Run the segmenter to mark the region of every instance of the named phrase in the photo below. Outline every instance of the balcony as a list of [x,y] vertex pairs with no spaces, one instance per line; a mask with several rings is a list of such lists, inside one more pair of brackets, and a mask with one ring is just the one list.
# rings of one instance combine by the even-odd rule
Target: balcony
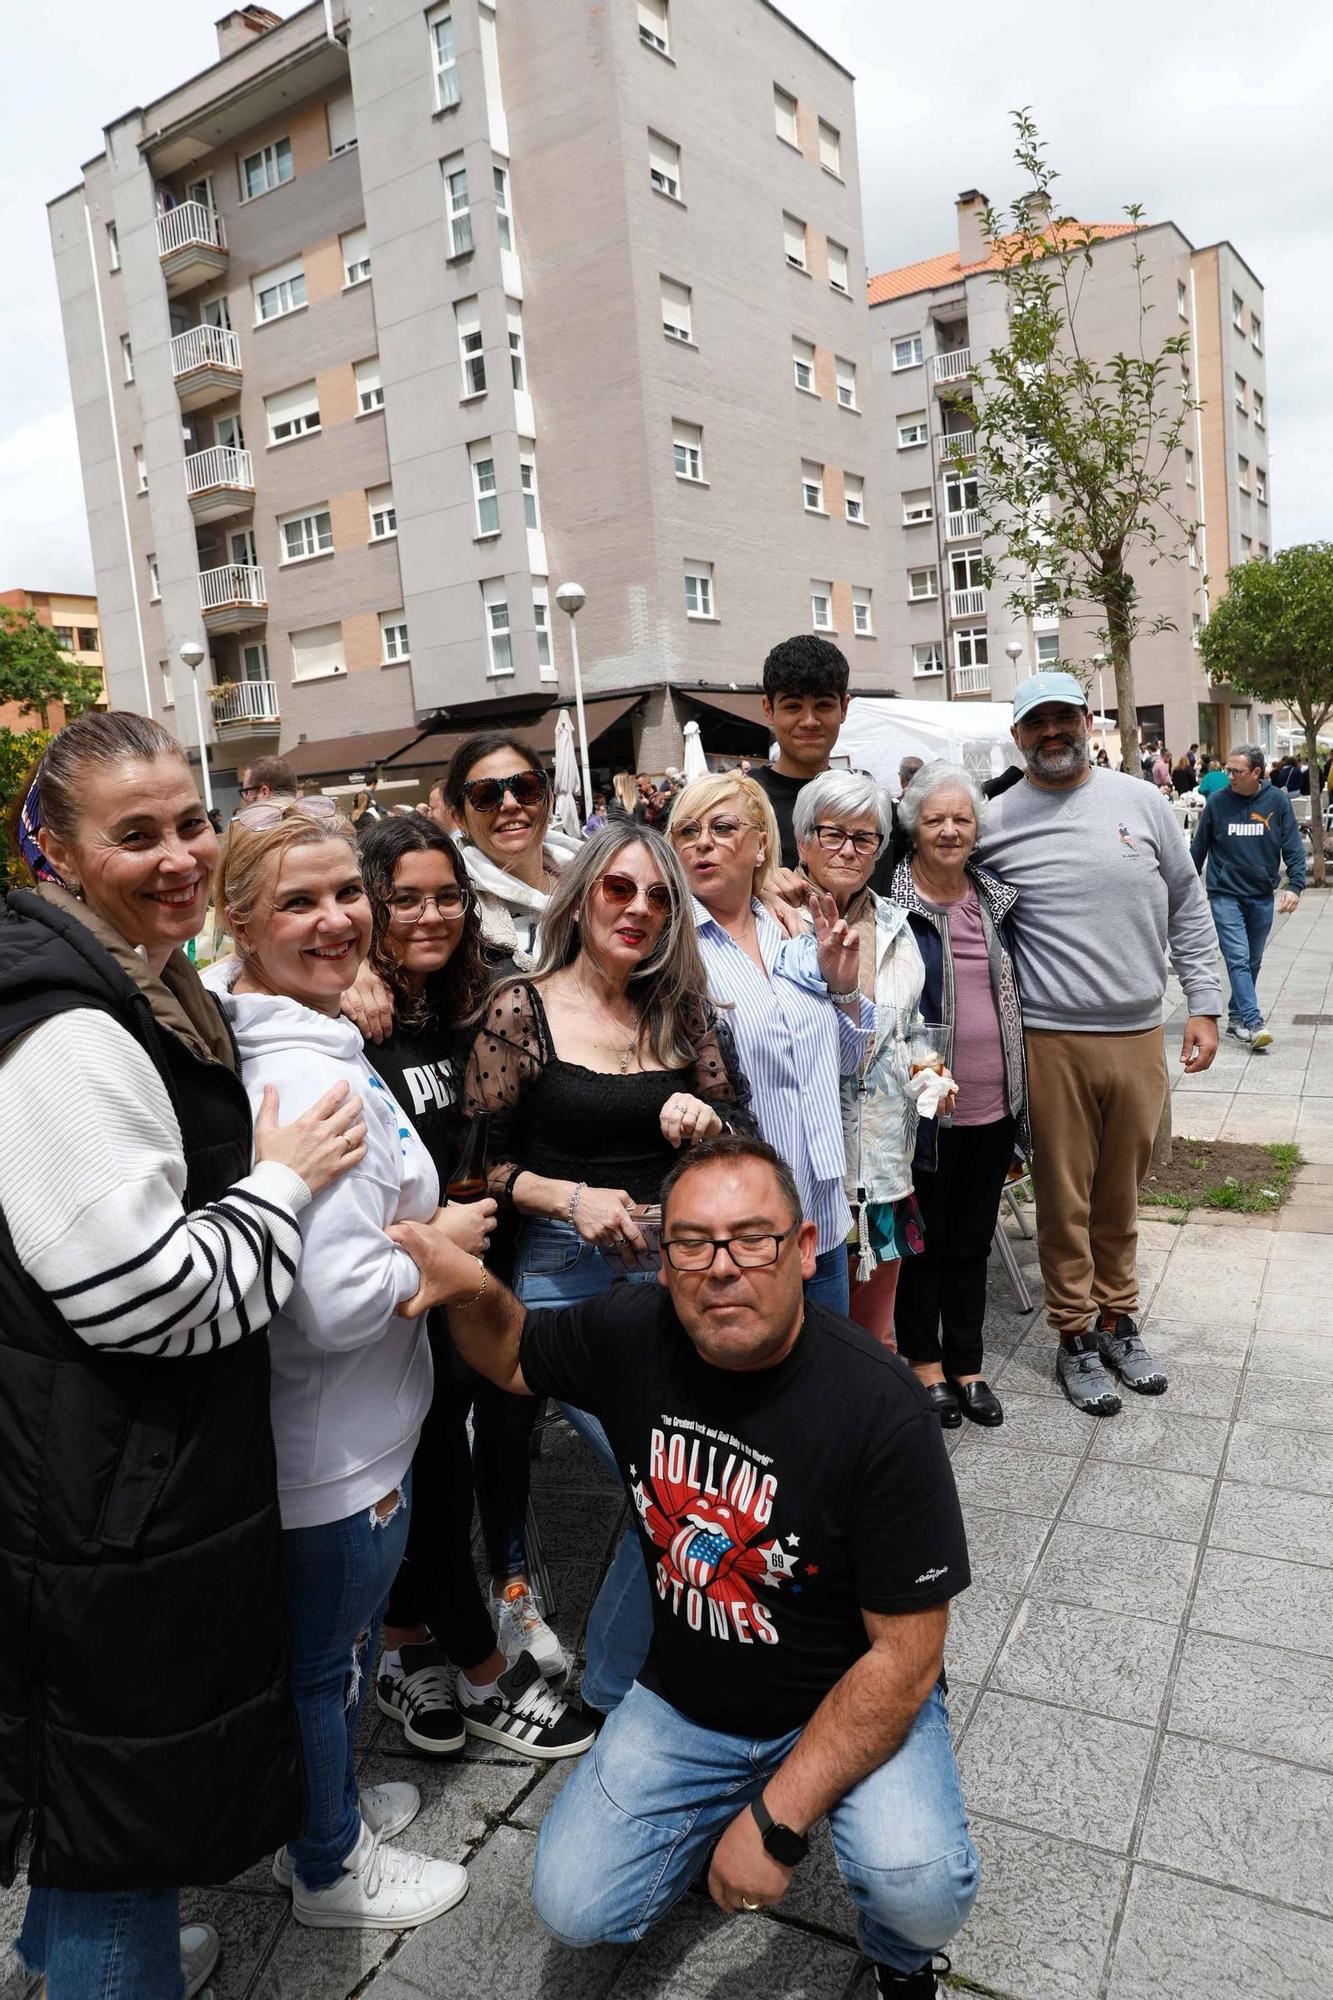
[[173,337],[171,344],[172,369],[182,410],[194,411],[239,394],[242,378],[240,345],[237,336],[229,329],[203,323]]
[[192,515],[197,523],[227,518],[250,508],[254,498],[254,481],[251,454],[245,449],[216,446],[188,455],[184,462],[186,488]]
[[986,610],[986,593],[983,587],[951,588],[949,592],[949,616],[957,619],[983,617]]
[[262,621],[267,608],[264,572],[260,566],[227,564],[198,574],[201,612],[206,629],[212,633],[244,629]]
[[945,540],[972,539],[979,537],[982,531],[981,511],[975,507],[961,510],[947,512],[945,519]]
[[281,727],[277,684],[269,679],[245,680],[219,684],[212,691],[214,724],[219,738],[276,738]]
[[159,214],[157,218],[157,235],[160,262],[169,297],[176,297],[225,276],[229,262],[224,228],[220,217],[203,203],[188,200]]
[[956,697],[965,697],[982,695],[990,696],[989,665],[956,666],[953,676],[953,692]]
[[936,355],[933,360],[933,376],[936,384],[945,384],[965,380],[972,373],[972,360],[970,347],[961,347]]
[[968,459],[975,457],[977,446],[975,429],[943,433],[937,440],[940,460],[946,464],[956,459]]

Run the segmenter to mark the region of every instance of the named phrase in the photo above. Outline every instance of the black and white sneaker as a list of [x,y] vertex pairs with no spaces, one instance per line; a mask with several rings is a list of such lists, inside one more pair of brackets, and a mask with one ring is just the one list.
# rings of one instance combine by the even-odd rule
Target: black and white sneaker
[[445,1758],[460,1755],[466,1740],[464,1725],[449,1688],[444,1659],[435,1640],[400,1647],[398,1671],[391,1670],[387,1655],[381,1658],[376,1684],[376,1700],[381,1712],[399,1721],[406,1743],[430,1755]]
[[904,1973],[881,1962],[875,1962],[876,1992],[880,2000],[944,2000],[945,1989],[938,1983],[941,1977],[952,1970],[948,1956],[938,1952],[931,1962],[911,1973]]
[[495,1692],[480,1702],[471,1698],[461,1677],[457,1689],[457,1701],[467,1733],[481,1739],[504,1744],[521,1755],[539,1761],[553,1761],[583,1754],[596,1741],[596,1730],[577,1708],[572,1708],[548,1687],[533,1656],[524,1651],[495,1682]]

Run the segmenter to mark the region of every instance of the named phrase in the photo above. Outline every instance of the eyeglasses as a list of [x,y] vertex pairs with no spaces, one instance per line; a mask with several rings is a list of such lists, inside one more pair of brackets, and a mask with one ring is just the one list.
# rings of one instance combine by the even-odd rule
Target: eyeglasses
[[815,824],[812,830],[821,848],[830,852],[837,852],[849,843],[858,857],[868,854],[879,847],[879,836],[866,831],[850,832],[834,824]]
[[540,806],[545,800],[548,788],[546,774],[531,768],[503,777],[466,780],[461,788],[467,803],[480,813],[490,815],[498,813],[508,793],[520,807]]
[[[621,908],[627,907],[639,893],[640,885],[627,875],[609,873],[598,877],[595,885],[609,904]],[[670,890],[664,885],[655,883],[642,891],[650,909],[655,915],[669,915],[673,906]]]
[[712,1269],[718,1249],[726,1247],[732,1262],[738,1269],[753,1269],[773,1266],[778,1260],[782,1245],[801,1225],[795,1221],[784,1233],[746,1233],[722,1239],[678,1238],[663,1242],[662,1247],[671,1266],[678,1270],[697,1273]]
[[261,830],[273,827],[289,816],[297,816],[317,820],[336,817],[340,810],[338,802],[330,797],[312,794],[292,799],[275,798],[257,802],[239,809],[233,816],[233,822],[251,830]]
[[255,796],[259,793],[261,787],[257,785],[250,785],[238,787],[239,795],[243,800],[248,797]]
[[758,822],[728,818],[717,818],[705,825],[698,821],[691,821],[679,827],[672,827],[671,831],[675,843],[682,847],[695,845],[707,833],[716,844],[734,847],[744,832],[758,829]]
[[424,917],[427,905],[431,904],[442,921],[451,922],[460,920],[465,913],[470,900],[468,894],[457,886],[451,886],[434,895],[418,892],[396,892],[389,898],[389,910],[393,921],[415,926]]

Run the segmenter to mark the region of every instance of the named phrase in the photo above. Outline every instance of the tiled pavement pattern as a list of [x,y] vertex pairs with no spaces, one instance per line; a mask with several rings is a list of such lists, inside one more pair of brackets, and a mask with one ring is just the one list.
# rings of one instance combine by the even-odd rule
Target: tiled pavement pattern
[[[992,1271],[987,1369],[1007,1408],[1001,1431],[956,1433],[952,1455],[968,1522],[975,1582],[953,1613],[948,1658],[962,1775],[986,1874],[977,1910],[951,1956],[966,1989],[1030,2000],[1284,2000],[1333,1994],[1333,1389],[1323,1366],[1333,1301],[1333,1026],[1294,1027],[1292,1014],[1324,1012],[1333,958],[1333,898],[1313,897],[1277,930],[1261,989],[1278,1039],[1267,1057],[1226,1046],[1212,1073],[1176,1087],[1176,1131],[1197,1136],[1298,1138],[1311,1164],[1280,1223],[1224,1217],[1144,1224],[1141,1261],[1150,1347],[1170,1365],[1171,1391],[1098,1423],[1076,1414],[1056,1388],[1042,1316],[1020,1317],[1000,1271]],[[544,1772],[491,1748],[441,1771],[404,1752],[396,1727],[371,1714],[363,1754],[368,1777],[411,1774],[427,1798],[409,1841],[470,1866],[472,1891],[457,1911],[407,1937],[301,1931],[262,1866],[224,1891],[186,1895],[185,1913],[215,1921],[225,1938],[216,2000],[397,2000],[540,1996],[542,2000],[700,2000],[712,1995],[871,2000],[825,1835],[779,1915],[727,1920],[692,1896],[640,1947],[576,1955],[542,1937],[526,1896],[536,1829],[567,1768]],[[576,1637],[624,1511],[582,1447],[557,1426],[538,1467],[539,1501],[564,1636]],[[0,1935],[13,1932],[21,1898],[0,1896]],[[1032,1246],[1018,1251],[1036,1291]]]

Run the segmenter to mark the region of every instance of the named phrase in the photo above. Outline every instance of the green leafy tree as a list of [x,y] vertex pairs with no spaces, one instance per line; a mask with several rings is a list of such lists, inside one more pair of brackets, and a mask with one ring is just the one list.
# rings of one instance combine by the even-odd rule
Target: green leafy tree
[[[1141,775],[1132,655],[1137,637],[1176,629],[1171,619],[1144,616],[1134,573],[1139,564],[1184,560],[1199,529],[1173,506],[1173,463],[1195,405],[1181,389],[1180,367],[1189,336],[1178,332],[1151,347],[1143,256],[1134,245],[1133,268],[1138,288],[1139,340],[1137,352],[1095,357],[1086,351],[1079,330],[1080,309],[1098,238],[1083,224],[1052,211],[1053,172],[1029,111],[1014,112],[1015,158],[1029,189],[1006,214],[988,207],[981,228],[1008,297],[1009,344],[991,351],[975,370],[979,397],[974,407],[956,394],[978,434],[975,467],[984,535],[1003,555],[986,557],[985,582],[1007,584],[1006,605],[1023,616],[1058,614],[1095,620],[1096,636],[1113,665],[1124,770]],[[1143,211],[1133,204],[1124,212],[1137,228]]]
[[1261,701],[1286,705],[1303,730],[1310,773],[1313,880],[1321,885],[1326,879],[1324,844],[1318,833],[1324,816],[1317,735],[1333,713],[1333,543],[1322,541],[1282,549],[1270,559],[1248,561],[1227,571],[1227,593],[1215,607],[1200,634],[1200,647],[1209,676]]
[[[0,606],[0,709],[13,708],[16,727],[0,725],[0,816],[5,821],[27,771],[44,747],[53,726],[61,724],[58,704],[66,721],[93,705],[103,692],[100,670],[76,659],[58,645],[50,628],[40,624],[31,612]],[[18,879],[11,856],[0,847],[0,874],[5,882]]]

